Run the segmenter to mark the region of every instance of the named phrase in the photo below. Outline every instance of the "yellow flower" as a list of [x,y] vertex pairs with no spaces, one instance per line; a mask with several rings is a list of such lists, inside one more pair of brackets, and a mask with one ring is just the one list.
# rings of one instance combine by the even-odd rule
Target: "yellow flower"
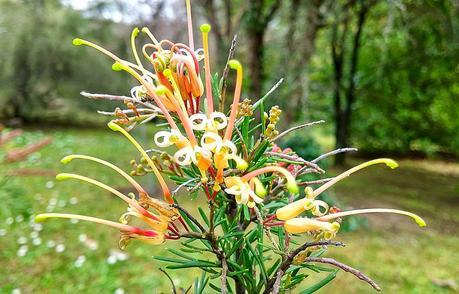
[[226,177],[224,180],[226,187],[225,192],[229,194],[234,195],[237,203],[246,205],[250,208],[254,207],[256,203],[261,203],[266,193],[260,181],[255,177],[248,181],[244,181],[241,177],[232,176],[234,177]]
[[[334,222],[332,223],[309,218],[294,218],[286,221],[285,220],[284,227],[286,231],[293,234],[311,232],[318,231],[323,232],[328,232],[328,237],[334,236],[337,232],[339,230],[340,226],[338,222]],[[325,239],[331,239],[327,238]]]
[[[276,211],[277,218],[281,220],[287,220],[295,217],[307,210],[312,209],[311,205],[317,204],[320,206],[324,206],[322,202],[310,201],[332,186],[336,183],[352,174],[353,173],[362,169],[369,166],[376,164],[383,163],[392,168],[396,168],[398,165],[395,161],[385,158],[381,159],[377,159],[366,162],[348,170],[337,176],[330,181],[313,191],[307,191],[307,197],[296,201],[285,206],[281,208]],[[314,210],[320,211],[320,207]]]
[[127,239],[135,239],[151,244],[162,244],[165,240],[165,233],[152,230],[148,230],[133,226],[98,218],[87,216],[74,214],[54,213],[43,213],[45,214],[40,214],[35,217],[35,222],[42,222],[50,218],[61,218],[74,219],[97,223],[108,226],[118,229],[121,233],[120,245],[121,249],[124,249]]
[[[383,163],[395,169],[398,165],[394,160],[384,158],[369,161],[359,165],[337,176],[332,180],[315,190],[310,189],[306,189],[306,197],[291,203],[281,208],[276,211],[276,217],[280,220],[285,220],[284,226],[287,231],[291,233],[298,233],[314,231],[316,230],[324,232],[324,238],[328,239],[333,237],[339,228],[339,224],[335,222],[333,223],[327,223],[329,221],[343,217],[353,215],[372,213],[391,213],[405,215],[414,219],[418,225],[422,227],[426,226],[425,221],[417,215],[410,212],[394,209],[390,209],[378,208],[353,210],[327,214],[328,206],[325,202],[314,199],[321,193],[339,181],[353,173],[361,169],[374,164]],[[310,210],[316,218],[294,218],[306,210]]]
[[199,113],[191,115],[190,118],[192,125],[193,130],[199,131],[214,132],[224,129],[227,126],[228,120],[224,113],[218,112],[212,112],[208,118],[205,114]]

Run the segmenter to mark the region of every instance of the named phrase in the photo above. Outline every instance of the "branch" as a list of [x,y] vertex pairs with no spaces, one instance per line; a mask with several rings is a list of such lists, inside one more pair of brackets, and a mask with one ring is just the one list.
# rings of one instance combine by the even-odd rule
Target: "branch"
[[181,184],[174,190],[172,192],[173,195],[176,195],[180,189],[195,181],[199,180],[199,178],[193,178]]
[[113,95],[105,94],[100,94],[90,93],[83,91],[79,93],[85,97],[90,99],[99,100],[121,101],[123,102],[125,101],[129,101],[135,103],[140,104],[153,110],[158,113],[162,113],[162,111],[156,106],[148,102],[143,102],[139,100],[132,97],[126,96]]
[[282,158],[287,160],[296,162],[301,163],[303,163],[305,166],[310,167],[316,170],[320,173],[324,173],[326,172],[322,169],[316,164],[312,162],[310,162],[298,156],[294,156],[281,153],[277,152],[266,152],[265,154],[269,156],[272,156]]
[[114,95],[106,94],[102,94],[90,93],[83,91],[79,94],[87,98],[97,100],[105,100],[118,101],[122,101],[129,100],[127,101],[137,102],[137,100],[131,97],[127,96]]
[[[293,261],[294,257],[304,250],[309,247],[320,246],[332,245],[337,246],[345,246],[344,244],[340,242],[330,241],[317,241],[315,242],[309,242],[305,243],[293,251],[288,254],[287,257],[282,263],[279,267],[278,271],[276,272],[285,272],[289,267]],[[275,277],[274,275],[268,282],[263,293],[266,294],[270,293],[273,288],[274,285],[277,278],[277,273]]]
[[227,287],[227,277],[228,267],[227,263],[226,258],[225,256],[222,256],[222,260],[221,261],[222,265],[221,280],[221,292],[222,294],[226,294],[228,292]]
[[307,248],[317,246],[322,246],[331,245],[339,247],[345,247],[345,244],[341,242],[337,242],[328,240],[327,241],[323,241],[309,242],[305,243],[290,253],[286,261],[290,260],[290,264],[292,262],[294,257]]
[[159,269],[160,271],[164,273],[171,283],[172,284],[172,288],[173,294],[176,294],[177,293],[175,285],[171,277],[170,276],[164,269],[160,268]]
[[316,121],[299,125],[286,130],[278,135],[274,138],[271,140],[273,141],[277,140],[291,132],[302,128],[312,126],[318,124],[326,122],[323,120],[318,120],[320,121]]
[[[155,113],[155,111],[151,109],[145,108],[140,108],[136,109],[136,113],[134,110],[129,109],[125,110],[121,110],[122,113],[127,115],[131,114],[142,113],[140,114],[146,113],[148,114]],[[103,115],[113,116],[117,114],[115,111],[106,111],[98,110],[97,113]]]
[[380,291],[381,291],[381,289],[378,284],[377,284],[370,278],[358,270],[351,267],[347,265],[337,261],[336,260],[331,258],[315,257],[310,257],[306,258],[305,262],[313,262],[330,264],[335,266],[339,268],[356,276],[356,277],[372,286],[375,290]]
[[176,208],[185,214],[195,225],[199,227],[199,228],[204,234],[206,231],[202,225],[186,210],[176,203],[171,205],[173,206],[172,207]]
[[284,272],[282,271],[278,271],[277,274],[276,279],[273,286],[272,294],[278,294],[280,289],[280,286]]
[[347,152],[355,152],[359,150],[356,148],[341,148],[334,150],[327,153],[323,154],[310,162],[315,163],[327,157],[335,155],[340,153]]
[[220,92],[220,96],[219,107],[220,112],[224,112],[224,107],[226,95],[226,91],[227,85],[226,81],[229,71],[229,62],[234,56],[237,43],[237,34],[233,37],[226,64],[225,65],[220,82],[219,88]]
[[284,79],[285,78],[281,78],[265,95],[254,103],[252,108],[255,109],[271,94],[273,92],[281,85]]
[[13,130],[8,132],[9,133],[3,134],[0,133],[0,145],[1,145],[21,135],[23,130],[17,129]]
[[327,178],[316,180],[301,182],[297,183],[298,186],[306,186],[316,184],[320,184],[328,182],[332,180],[333,178],[332,176],[331,178]]
[[8,163],[20,161],[24,160],[27,157],[31,154],[34,153],[48,145],[52,143],[52,138],[50,137],[45,137],[40,141],[26,146],[21,148],[15,149],[8,151],[4,157],[4,161]]

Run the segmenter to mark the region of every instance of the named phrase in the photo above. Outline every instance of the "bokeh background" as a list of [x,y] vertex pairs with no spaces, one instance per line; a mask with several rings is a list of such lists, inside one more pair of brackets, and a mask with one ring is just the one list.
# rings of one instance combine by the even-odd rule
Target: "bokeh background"
[[[281,145],[291,147],[307,159],[335,148],[356,146],[358,153],[326,162],[328,176],[336,174],[349,166],[377,156],[390,156],[400,161],[401,167],[394,171],[374,166],[340,183],[328,196],[342,208],[387,207],[410,210],[426,218],[429,227],[421,230],[404,218],[384,215],[351,219],[338,239],[348,244],[347,248],[330,250],[329,254],[369,274],[389,293],[452,293],[458,291],[459,235],[459,65],[459,0],[252,0],[192,0],[196,37],[199,41],[198,25],[208,21],[212,26],[212,68],[221,73],[234,35],[238,35],[235,55],[245,66],[244,98],[255,100],[264,95],[281,77],[285,80],[266,103],[280,106],[283,111],[282,124],[285,128],[300,123],[323,119],[327,122],[299,132],[283,141]],[[171,243],[156,247],[134,243],[124,252],[117,250],[117,232],[89,224],[52,220],[44,226],[34,224],[30,217],[42,211],[63,211],[117,219],[125,208],[123,204],[94,187],[72,182],[54,182],[56,172],[72,170],[101,180],[122,189],[123,185],[111,171],[86,163],[76,162],[70,167],[60,165],[60,157],[73,153],[97,156],[129,169],[129,161],[138,156],[128,143],[104,127],[109,118],[97,114],[96,110],[112,110],[119,105],[105,101],[91,101],[79,95],[79,91],[127,95],[136,83],[128,75],[111,71],[111,61],[91,49],[71,46],[72,38],[82,37],[100,44],[125,58],[130,58],[129,37],[133,27],[148,26],[159,39],[187,42],[184,1],[180,0],[0,0],[0,120],[2,127],[0,148],[0,293],[169,293],[169,282],[157,268],[165,266],[152,258],[156,255],[167,255],[165,248],[177,246]],[[321,292],[371,293],[372,288],[345,273],[339,273],[338,277]],[[195,271],[183,270],[170,273],[176,283],[185,290],[193,283]],[[153,125],[135,131],[147,146],[152,146]],[[194,207],[202,200],[198,198],[186,202]],[[156,189],[148,179],[141,179],[148,188]]]

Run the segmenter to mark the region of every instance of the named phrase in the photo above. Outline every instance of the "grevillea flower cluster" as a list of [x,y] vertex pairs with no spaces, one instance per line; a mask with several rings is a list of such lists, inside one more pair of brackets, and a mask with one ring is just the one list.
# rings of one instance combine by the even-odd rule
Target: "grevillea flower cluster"
[[[380,289],[372,280],[356,270],[335,260],[320,257],[326,247],[343,245],[334,241],[344,217],[369,213],[394,213],[411,217],[422,227],[426,223],[418,216],[409,212],[393,209],[374,208],[343,211],[336,207],[331,207],[321,197],[322,193],[351,174],[372,165],[384,164],[393,169],[398,166],[394,160],[384,158],[368,161],[332,178],[307,181],[306,177],[312,174],[322,175],[324,171],[316,163],[325,157],[345,150],[337,150],[310,161],[300,157],[291,149],[280,149],[275,143],[298,126],[278,134],[277,124],[281,119],[281,109],[275,105],[265,113],[264,105],[268,95],[253,103],[247,99],[241,101],[244,74],[242,65],[231,56],[221,77],[212,76],[209,46],[210,24],[201,24],[202,48],[195,48],[190,0],[187,7],[189,44],[175,43],[168,40],[157,40],[147,28],[132,30],[131,43],[134,62],[127,61],[98,45],[84,39],[74,39],[73,45],[92,47],[113,60],[113,70],[127,72],[139,82],[130,90],[131,96],[121,96],[83,93],[86,97],[122,101],[124,106],[110,113],[114,118],[107,124],[110,129],[123,135],[140,154],[140,158],[131,162],[133,168],[130,173],[105,160],[85,155],[68,155],[61,160],[65,165],[75,160],[84,160],[103,165],[115,171],[132,186],[132,192],[125,194],[106,184],[83,175],[64,173],[57,175],[57,180],[78,180],[96,186],[118,197],[127,204],[127,211],[121,212],[118,222],[89,216],[60,213],[46,213],[36,216],[36,222],[52,218],[69,218],[97,223],[115,228],[121,233],[119,245],[123,250],[132,239],[157,245],[175,240],[182,243],[183,251],[170,251],[181,258],[156,257],[168,263],[167,268],[174,269],[196,267],[204,271],[199,287],[208,286],[217,291],[243,293],[277,293],[297,287],[307,276],[301,270],[330,271],[314,264],[325,263],[355,274],[375,288]],[[148,146],[144,147],[129,133],[132,128],[145,123],[156,124],[155,133],[150,136]],[[134,178],[153,175],[163,195],[151,195]],[[225,103],[228,75],[235,75],[231,104],[228,110]],[[202,199],[203,207],[189,209],[182,205],[190,195]],[[151,41],[137,49],[137,37],[142,31]],[[205,251],[211,252],[216,259],[202,260],[200,254]],[[332,279],[325,280],[309,288],[315,289]],[[171,191],[170,185],[177,186]],[[190,193],[180,193],[186,189]]]

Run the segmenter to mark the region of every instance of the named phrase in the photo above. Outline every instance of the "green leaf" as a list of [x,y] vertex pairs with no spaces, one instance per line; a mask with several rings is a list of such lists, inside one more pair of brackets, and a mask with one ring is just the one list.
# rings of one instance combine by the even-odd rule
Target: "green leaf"
[[229,277],[237,276],[242,274],[247,273],[251,270],[248,269],[243,269],[243,270],[231,272],[229,273],[228,274]]
[[251,160],[251,163],[257,163],[257,162],[264,153],[269,146],[270,144],[271,143],[267,140],[263,141],[262,141],[258,147],[253,151],[253,155],[250,160]]
[[171,269],[191,268],[195,267],[198,268],[214,267],[218,267],[220,266],[216,264],[211,262],[205,261],[197,260],[195,261],[191,261],[175,265],[167,265],[166,268]]
[[244,218],[246,221],[250,221],[250,213],[248,207],[245,205],[241,206],[243,207]]
[[239,271],[243,271],[244,269],[237,263],[233,261],[228,259],[227,262],[232,267],[238,270]]
[[166,262],[177,263],[182,264],[188,262],[187,260],[173,258],[167,257],[157,256],[153,256],[153,258],[157,260]]
[[179,210],[179,214],[180,213],[182,217],[193,232],[202,233],[198,227],[190,220],[186,214]]
[[248,232],[246,236],[246,238],[250,244],[251,243],[255,240],[256,240],[257,236],[257,231],[255,230],[251,230],[253,231]]
[[168,248],[168,251],[176,255],[189,260],[194,260],[194,258],[183,253],[174,249],[170,248]]
[[182,168],[182,170],[184,173],[192,178],[194,178],[198,176],[198,174],[200,178],[200,174],[199,173],[197,174],[192,170],[189,168]]
[[267,274],[269,278],[273,273],[277,271],[277,269],[280,264],[282,260],[281,259],[277,259],[274,263],[267,271]]
[[317,291],[323,287],[335,278],[338,271],[339,270],[335,270],[326,277],[325,278],[314,285],[300,292],[300,294],[309,294],[313,293]]
[[172,175],[168,177],[173,181],[178,184],[182,184],[189,180],[189,179],[175,175]]
[[201,207],[198,207],[198,210],[202,218],[208,227],[210,225],[209,220],[207,217],[207,216],[204,211]]
[[256,261],[260,269],[260,275],[266,285],[268,278],[265,266],[264,267],[264,262],[262,261],[260,257],[253,249],[248,241],[246,241],[246,245],[245,248],[247,248],[249,250]]
[[241,130],[243,141],[245,144],[247,146],[249,142],[249,133],[248,135],[250,123],[250,118],[246,116],[245,115],[242,123]]
[[239,240],[234,243],[234,244],[226,254],[227,258],[227,259],[231,257],[233,253],[234,254],[235,253],[237,249],[239,249],[242,244],[245,240],[244,238],[240,238]]
[[199,294],[204,293],[205,287],[207,285],[209,278],[205,276],[207,275],[204,272],[201,277],[201,280],[200,280],[198,292]]
[[302,275],[297,275],[290,280],[288,284],[288,285],[285,286],[285,289],[290,289],[294,287],[303,281],[309,275],[300,274]]
[[217,101],[220,101],[221,97],[219,89],[219,82],[218,73],[215,73],[215,74],[211,79],[212,92],[214,99],[215,97]]
[[244,232],[242,231],[237,231],[233,232],[226,234],[225,235],[220,238],[222,239],[226,239],[231,237],[240,236],[244,235]]
[[209,285],[210,289],[211,288],[219,293],[221,293],[221,288],[220,288],[217,286],[211,283]]

